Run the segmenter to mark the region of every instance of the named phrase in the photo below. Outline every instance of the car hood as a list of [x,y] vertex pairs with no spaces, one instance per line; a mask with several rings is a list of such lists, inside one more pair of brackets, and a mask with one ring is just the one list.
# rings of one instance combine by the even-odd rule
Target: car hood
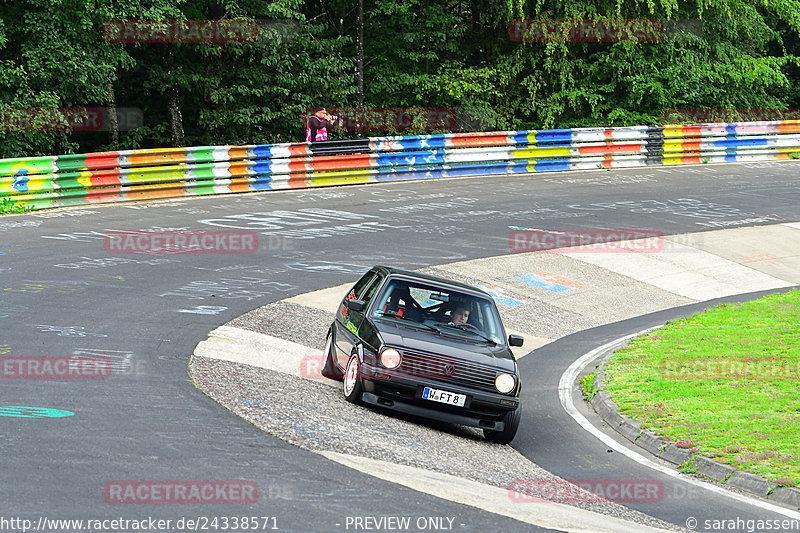
[[515,366],[514,356],[507,345],[495,345],[476,337],[474,341],[470,339],[462,339],[446,333],[438,334],[432,331],[387,320],[376,320],[374,324],[383,345],[391,346],[417,353],[428,353],[446,356],[475,363],[493,366],[506,371],[515,371]]

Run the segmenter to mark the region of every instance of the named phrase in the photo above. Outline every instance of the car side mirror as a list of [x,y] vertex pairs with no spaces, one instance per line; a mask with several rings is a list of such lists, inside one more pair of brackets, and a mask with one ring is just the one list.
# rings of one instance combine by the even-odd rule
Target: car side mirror
[[352,299],[347,301],[347,308],[352,311],[359,312],[363,312],[365,305],[365,301],[356,299]]
[[517,335],[513,335],[513,334],[508,336],[508,342],[509,346],[518,347],[519,347],[523,346],[524,340],[523,336]]

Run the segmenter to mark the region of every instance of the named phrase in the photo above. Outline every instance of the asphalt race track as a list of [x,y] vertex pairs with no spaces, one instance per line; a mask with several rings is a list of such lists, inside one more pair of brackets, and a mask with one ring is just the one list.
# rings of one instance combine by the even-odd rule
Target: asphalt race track
[[[410,516],[425,519],[426,529],[469,531],[541,530],[502,516],[433,497],[363,474],[267,435],[228,412],[198,391],[187,373],[187,358],[212,329],[253,309],[293,295],[353,281],[368,267],[380,262],[412,269],[509,253],[509,232],[516,228],[650,228],[669,234],[800,221],[800,163],[789,162],[582,172],[382,184],[46,211],[0,218],[0,356],[101,356],[112,360],[112,374],[104,379],[0,379],[0,518],[20,517],[38,524],[40,519],[163,519],[175,525],[179,518],[208,524],[216,517],[275,517],[259,520],[259,528],[286,531],[358,531],[354,517]],[[526,417],[512,446],[547,470],[568,479],[583,479],[588,473],[634,479],[659,477],[617,453],[610,453],[566,416],[555,393],[561,373],[580,355],[605,342],[687,312],[677,309],[575,334],[543,347],[520,361],[525,383]],[[260,245],[256,254],[121,254],[107,249],[107,233],[153,230],[232,230],[258,231]],[[225,494],[202,504],[121,504],[111,488],[136,482],[248,480],[259,487],[253,503],[224,503]],[[644,505],[638,510],[683,527],[687,515],[701,517],[781,518],[777,514],[665,478],[666,498],[657,505]]]

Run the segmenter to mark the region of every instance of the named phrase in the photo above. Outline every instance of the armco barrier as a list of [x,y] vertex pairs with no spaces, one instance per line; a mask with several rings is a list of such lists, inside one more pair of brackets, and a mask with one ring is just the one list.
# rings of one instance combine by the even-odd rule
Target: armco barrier
[[800,157],[800,120],[737,123],[568,129],[442,134],[370,138],[309,143],[129,150],[86,154],[8,159],[0,159],[0,199],[37,208],[173,197],[442,177],[678,164],[776,160]]

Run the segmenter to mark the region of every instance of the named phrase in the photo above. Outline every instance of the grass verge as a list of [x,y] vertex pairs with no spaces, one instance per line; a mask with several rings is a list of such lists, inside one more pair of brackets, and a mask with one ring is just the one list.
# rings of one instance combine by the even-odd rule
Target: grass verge
[[28,212],[34,210],[34,208],[23,203],[15,203],[12,199],[8,198],[0,198],[0,214],[11,214]]
[[600,392],[595,387],[594,381],[597,376],[597,372],[585,375],[580,381],[582,390],[583,399],[586,401],[591,401],[597,392]]
[[685,319],[671,322],[661,329],[633,340],[624,348],[616,352],[606,366],[606,390],[624,413],[641,422],[644,428],[668,437],[680,447],[765,477],[782,486],[800,486],[800,289],[788,293],[768,296],[756,301],[738,304],[725,304]]

